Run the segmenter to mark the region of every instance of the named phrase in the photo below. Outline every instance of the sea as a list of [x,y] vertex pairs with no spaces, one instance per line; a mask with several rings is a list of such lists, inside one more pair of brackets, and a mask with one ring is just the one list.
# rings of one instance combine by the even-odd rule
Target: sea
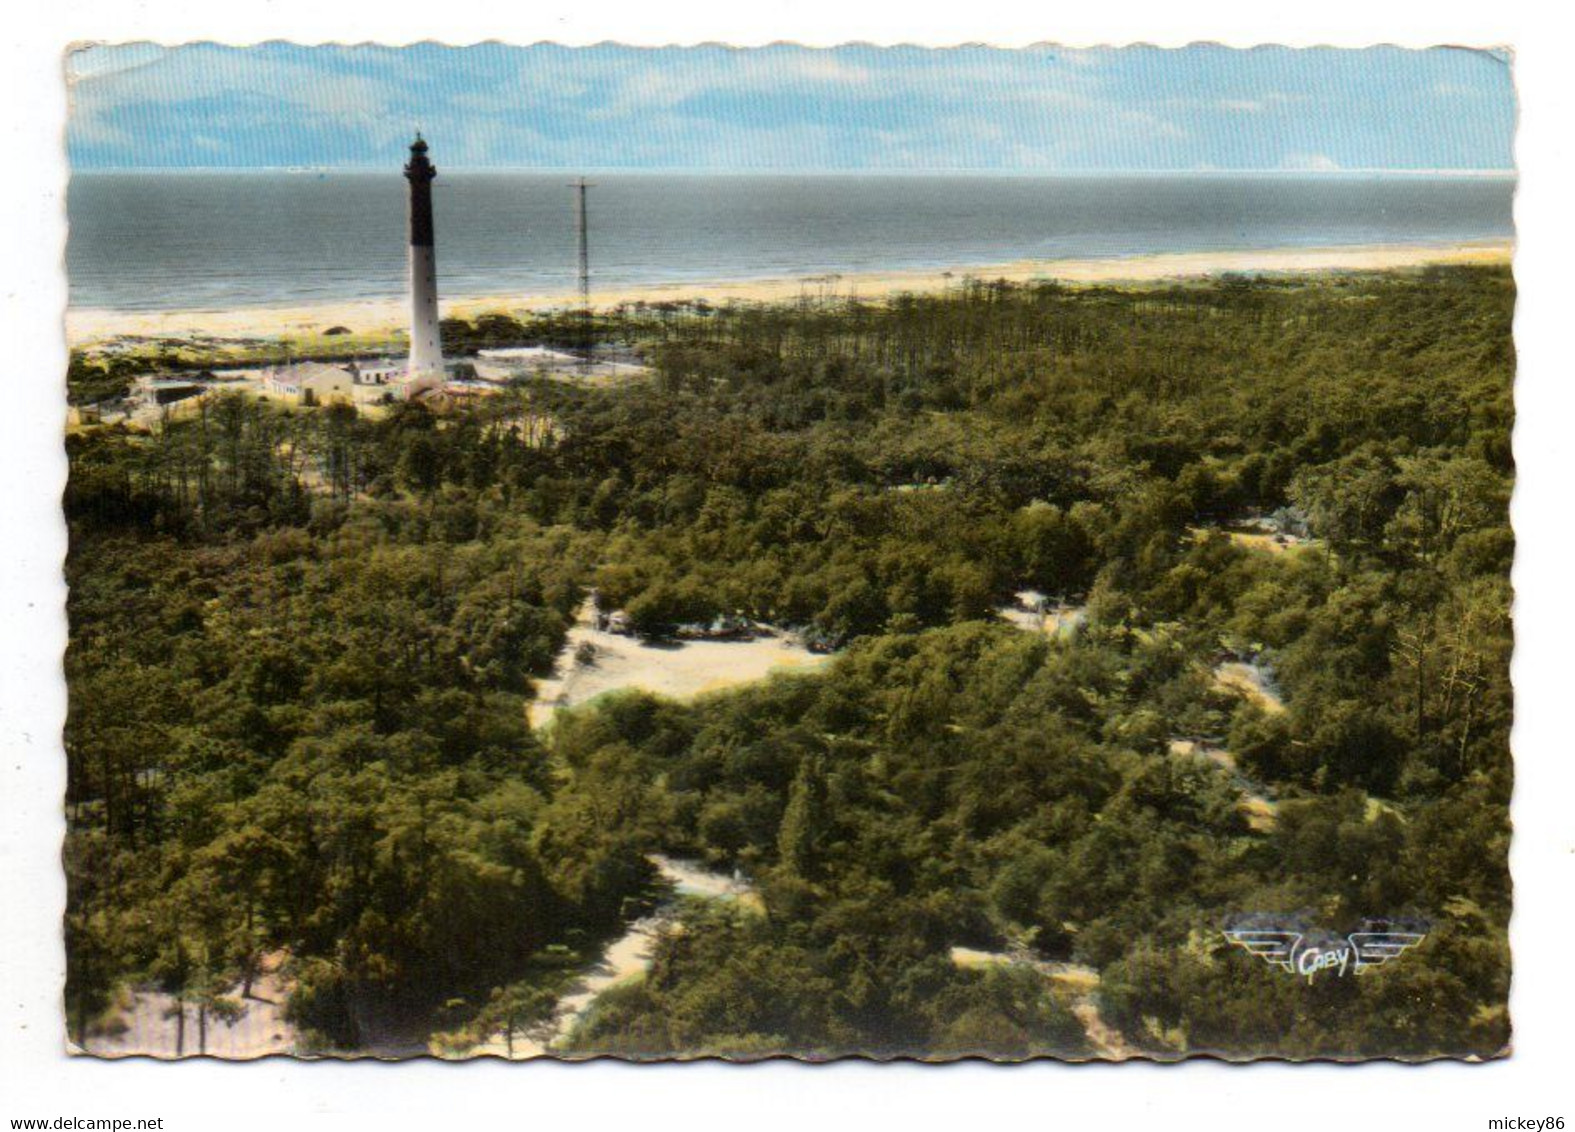
[[[1356,174],[1057,175],[939,174],[810,175],[607,172],[589,178],[589,247],[594,289],[618,289],[675,283],[957,268],[1039,259],[1122,257],[1155,253],[1322,246],[1445,243],[1511,236],[1514,179],[1499,176]],[[395,297],[405,293],[405,181],[393,172],[256,170],[241,172],[87,172],[69,183],[67,263],[72,306],[116,310],[207,310]],[[564,172],[443,171],[434,186],[439,282],[443,296],[573,293],[578,269],[575,177]]]

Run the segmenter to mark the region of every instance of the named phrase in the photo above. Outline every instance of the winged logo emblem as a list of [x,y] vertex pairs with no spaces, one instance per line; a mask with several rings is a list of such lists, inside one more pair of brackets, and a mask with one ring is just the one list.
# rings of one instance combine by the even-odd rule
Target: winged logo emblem
[[1310,927],[1300,918],[1253,915],[1236,918],[1223,929],[1224,936],[1233,944],[1291,974],[1312,979],[1321,972],[1331,971],[1342,977],[1349,971],[1357,975],[1395,960],[1426,938],[1428,924],[1415,920],[1368,920],[1344,936]]

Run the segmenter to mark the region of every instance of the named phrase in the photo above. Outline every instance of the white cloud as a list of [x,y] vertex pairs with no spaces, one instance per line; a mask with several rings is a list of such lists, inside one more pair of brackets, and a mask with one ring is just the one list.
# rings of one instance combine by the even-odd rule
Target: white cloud
[[127,70],[135,69],[158,61],[167,55],[171,49],[152,43],[132,43],[119,45],[92,45],[69,51],[65,59],[65,68],[68,82],[73,83]]
[[[425,126],[450,165],[701,164],[733,152],[774,167],[1193,167],[1205,156],[1222,164],[1326,171],[1340,167],[1324,150],[1329,140],[1352,165],[1372,164],[1369,151],[1389,143],[1370,135],[1361,114],[1334,101],[1322,114],[1312,110],[1330,96],[1296,89],[1298,76],[1245,69],[1249,56],[1209,56],[1199,81],[1167,81],[1172,60],[1186,65],[1192,56],[1046,46],[1023,50],[776,46],[743,50],[714,45],[684,48],[568,47],[298,47],[280,43],[240,49],[207,42],[174,49],[145,44],[86,48],[68,55],[72,153],[86,165],[136,163],[156,147],[197,133],[227,145],[231,164],[387,162],[397,155],[399,136],[415,125]],[[1417,97],[1439,98],[1451,76],[1427,75]]]
[[1286,155],[1282,163],[1282,167],[1289,170],[1324,172],[1339,171],[1342,167],[1334,158],[1322,153],[1292,153]]
[[369,76],[333,70],[279,57],[257,49],[228,48],[213,44],[195,44],[176,50],[148,46],[148,53],[116,48],[112,59],[94,72],[79,72],[72,92],[87,106],[159,105],[230,96],[262,97],[279,105],[323,112],[376,111],[389,108],[397,88],[395,84]]
[[1103,61],[1103,57],[1108,54],[1109,49],[1054,48],[1054,56],[1059,59],[1075,66],[1089,68],[1097,66]]

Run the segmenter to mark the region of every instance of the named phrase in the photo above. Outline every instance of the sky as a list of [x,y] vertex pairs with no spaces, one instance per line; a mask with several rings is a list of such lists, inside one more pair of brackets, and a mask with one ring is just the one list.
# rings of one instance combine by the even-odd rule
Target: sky
[[72,105],[66,138],[73,168],[386,168],[401,162],[414,130],[424,131],[439,167],[468,168],[1080,172],[1246,170],[1511,170],[1515,100],[1509,59],[1501,53],[1463,49],[1107,48],[809,48],[477,46],[305,46],[271,43],[251,47],[104,45],[75,50],[65,60]]

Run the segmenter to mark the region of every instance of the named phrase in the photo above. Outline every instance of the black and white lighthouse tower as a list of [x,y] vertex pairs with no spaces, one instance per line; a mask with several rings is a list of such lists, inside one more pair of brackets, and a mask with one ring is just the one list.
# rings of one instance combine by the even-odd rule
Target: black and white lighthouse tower
[[412,379],[422,378],[441,379],[443,372],[435,271],[434,230],[430,184],[438,172],[427,156],[428,146],[419,132],[410,147],[410,160],[404,167],[404,175],[409,182],[409,227],[410,233],[409,264],[411,305],[411,321],[409,333],[409,374]]

